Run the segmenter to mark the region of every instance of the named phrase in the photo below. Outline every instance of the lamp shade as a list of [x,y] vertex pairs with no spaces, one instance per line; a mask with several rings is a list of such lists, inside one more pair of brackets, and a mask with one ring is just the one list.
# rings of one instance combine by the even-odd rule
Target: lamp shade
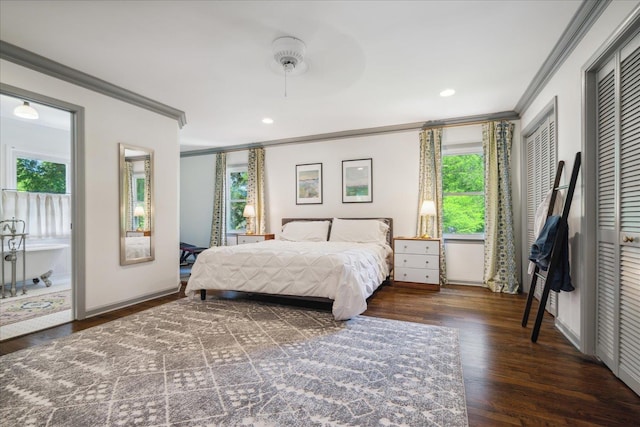
[[35,120],[39,118],[39,114],[37,110],[29,105],[30,102],[24,101],[24,103],[14,109],[14,115],[22,118]]
[[145,215],[144,208],[141,206],[137,206],[134,210],[134,217],[142,217]]
[[243,217],[248,218],[253,218],[256,216],[255,209],[253,205],[247,204],[244,209],[243,213]]
[[428,200],[427,200],[422,203],[420,211],[420,215],[423,216],[435,216],[436,214],[436,209],[434,201]]

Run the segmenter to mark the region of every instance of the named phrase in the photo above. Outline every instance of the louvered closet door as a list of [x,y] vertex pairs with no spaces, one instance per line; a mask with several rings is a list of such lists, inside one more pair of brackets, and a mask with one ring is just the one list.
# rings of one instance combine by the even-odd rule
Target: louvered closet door
[[618,238],[620,246],[620,340],[619,377],[640,394],[640,36],[636,36],[633,44],[622,50],[621,77],[621,99],[620,130],[621,134],[620,153],[620,232]]
[[616,178],[617,138],[615,76],[614,60],[598,72],[598,186],[597,223],[598,227],[597,260],[597,296],[598,300],[597,319],[597,356],[615,372],[617,371],[618,347],[617,331],[619,322],[617,308],[619,304],[617,292],[619,274],[618,270],[619,262],[616,249],[617,220],[616,215]]
[[636,36],[613,60],[598,73],[598,196],[597,200],[598,238],[597,252],[598,256],[597,295],[598,300],[597,355],[627,384],[640,395],[640,36]]
[[[536,239],[534,228],[536,210],[553,186],[557,165],[555,130],[555,119],[553,114],[544,120],[536,130],[526,140],[527,190],[527,245],[529,249]],[[557,296],[556,292],[549,292],[546,309],[552,315],[556,316]],[[544,285],[544,280],[539,279],[533,295],[540,301]]]

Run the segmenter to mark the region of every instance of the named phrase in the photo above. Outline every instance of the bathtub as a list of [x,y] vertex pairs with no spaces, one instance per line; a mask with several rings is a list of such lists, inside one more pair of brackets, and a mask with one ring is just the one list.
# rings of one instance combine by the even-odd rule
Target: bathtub
[[[25,281],[25,285],[29,283],[36,283],[43,281],[47,287],[51,286],[50,276],[53,272],[53,268],[69,245],[64,243],[35,243],[27,242],[25,255],[26,261],[26,268],[24,277]],[[23,279],[23,257],[21,252],[17,252],[16,275],[16,285],[21,284]],[[3,283],[6,285],[11,283],[12,271],[12,263],[2,259],[4,266],[4,274]],[[5,257],[10,253],[5,248],[4,253]],[[12,289],[12,297],[16,291]]]

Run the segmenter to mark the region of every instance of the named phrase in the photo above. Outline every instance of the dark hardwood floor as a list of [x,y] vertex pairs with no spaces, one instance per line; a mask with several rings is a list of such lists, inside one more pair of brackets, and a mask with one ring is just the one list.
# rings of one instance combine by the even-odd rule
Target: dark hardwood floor
[[[554,328],[551,316],[546,315],[538,341],[535,345],[530,340],[531,327],[525,329],[520,326],[526,296],[495,294],[483,288],[460,286],[446,286],[439,292],[429,292],[395,286],[383,286],[369,301],[367,315],[457,328],[459,333],[469,421],[472,426],[640,426],[640,398],[620,381],[601,363],[581,354]],[[74,322],[0,343],[0,355],[30,347],[183,297],[182,292],[81,321]],[[538,310],[534,302],[533,315]]]

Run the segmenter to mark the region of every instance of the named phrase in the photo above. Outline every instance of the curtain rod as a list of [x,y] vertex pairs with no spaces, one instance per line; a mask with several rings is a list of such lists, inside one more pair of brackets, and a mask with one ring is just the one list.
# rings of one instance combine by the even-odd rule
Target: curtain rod
[[14,189],[6,188],[2,188],[1,191],[12,191],[25,193],[42,194],[61,195],[71,195],[71,193],[61,193],[43,192],[33,191]]

